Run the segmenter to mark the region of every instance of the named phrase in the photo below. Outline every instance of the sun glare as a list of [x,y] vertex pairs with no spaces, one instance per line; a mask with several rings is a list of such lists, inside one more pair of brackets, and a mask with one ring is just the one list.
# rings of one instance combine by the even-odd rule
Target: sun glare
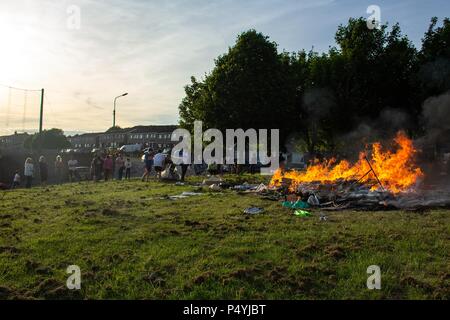
[[16,27],[13,23],[7,20],[0,19],[0,38],[2,41],[2,47],[0,51],[0,80],[7,83],[12,82],[29,80],[32,73],[32,68],[30,58],[30,51],[27,49],[34,45],[33,40],[27,33],[25,29]]

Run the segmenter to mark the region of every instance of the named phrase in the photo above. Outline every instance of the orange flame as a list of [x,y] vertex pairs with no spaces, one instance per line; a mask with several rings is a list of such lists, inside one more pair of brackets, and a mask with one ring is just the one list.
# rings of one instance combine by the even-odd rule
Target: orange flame
[[[381,143],[377,142],[372,145],[372,159],[369,164],[366,160],[366,152],[360,152],[358,161],[353,165],[345,159],[337,163],[335,158],[322,162],[315,160],[314,164],[308,167],[306,171],[297,171],[293,170],[284,172],[280,169],[275,172],[270,183],[271,186],[280,186],[283,178],[292,179],[290,187],[291,191],[295,190],[297,186],[303,183],[313,182],[330,183],[340,179],[345,180],[359,180],[363,183],[374,182],[375,176],[371,170],[370,164],[384,188],[394,193],[405,191],[412,187],[423,174],[422,170],[414,164],[414,156],[417,152],[413,145],[412,140],[407,137],[403,132],[399,132],[394,139],[397,149],[395,152],[388,151],[383,151]],[[374,183],[372,190],[378,189],[379,185]]]

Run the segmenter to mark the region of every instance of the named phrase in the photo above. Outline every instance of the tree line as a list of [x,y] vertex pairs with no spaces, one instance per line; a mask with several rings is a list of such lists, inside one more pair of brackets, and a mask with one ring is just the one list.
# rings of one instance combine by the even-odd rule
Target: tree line
[[190,84],[185,87],[185,95],[179,107],[180,125],[191,130],[195,120],[202,120],[204,127],[223,130],[229,128],[280,128],[280,143],[287,145],[294,140],[304,151],[314,154],[325,150],[336,151],[344,145],[345,137],[353,132],[363,123],[390,130],[401,126],[410,136],[420,136],[424,131],[422,105],[428,97],[439,95],[450,89],[450,20],[446,17],[441,23],[434,17],[423,37],[420,49],[416,48],[396,23],[391,28],[386,24],[370,31],[364,18],[351,18],[346,25],[340,25],[335,34],[335,44],[326,52],[321,53],[303,50],[294,53],[283,51],[279,53],[277,44],[255,30],[246,31],[239,35],[235,44],[224,54],[215,59],[215,67],[200,80],[192,76]]

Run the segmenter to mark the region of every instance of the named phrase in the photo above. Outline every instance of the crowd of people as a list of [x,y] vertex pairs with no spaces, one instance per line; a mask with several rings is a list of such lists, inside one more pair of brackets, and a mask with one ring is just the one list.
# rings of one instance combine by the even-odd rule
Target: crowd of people
[[[96,182],[101,180],[108,181],[113,179],[124,180],[130,180],[133,166],[132,160],[130,156],[120,153],[112,154],[105,153],[101,154],[95,154],[90,163],[90,169],[89,178]],[[142,157],[144,172],[141,178],[142,181],[149,181],[150,176],[154,174],[157,179],[161,179],[163,171],[167,170],[169,176],[177,177],[183,182],[188,168],[188,164],[181,164],[181,175],[176,175],[175,170],[176,166],[171,159],[170,152],[163,153],[163,150],[157,150],[147,149]],[[34,161],[30,156],[25,161],[23,172],[19,169],[15,171],[12,179],[11,188],[14,189],[23,186],[30,189],[36,177],[38,177],[40,186],[46,186],[48,182],[50,165],[44,156],[40,156],[37,166]],[[83,180],[79,173],[80,169],[79,162],[72,154],[67,162],[67,167],[60,155],[57,155],[53,166],[54,177],[53,182],[59,184],[66,181],[73,182]]]
[[[181,159],[180,170],[176,172],[176,164],[172,160],[170,151],[167,151],[147,149],[142,158],[144,172],[140,179],[143,181],[149,181],[151,175],[155,175],[157,179],[177,180],[184,181],[190,162],[187,155],[184,155],[182,150],[178,156]],[[108,181],[113,179],[122,180],[130,180],[133,166],[131,157],[120,152],[116,153],[99,153],[94,155],[90,162],[90,171],[88,177],[83,177],[97,182],[101,180]],[[34,179],[38,174],[40,186],[47,186],[49,175],[49,166],[48,162],[44,156],[40,156],[37,167],[31,157],[26,159],[24,166],[22,180],[21,170],[16,170],[12,178],[11,189],[17,188],[23,185],[27,188],[31,188]],[[82,180],[79,170],[86,167],[79,167],[79,162],[72,154],[67,162],[67,167],[61,156],[57,155],[53,166],[54,177],[53,182],[59,184],[66,181],[73,182]],[[194,174],[200,174],[205,170],[212,175],[222,174],[224,171],[223,165],[212,163],[205,168],[201,165],[192,165]],[[240,165],[232,166],[229,172],[236,173],[241,173]],[[251,165],[249,172],[254,173]],[[279,158],[282,163],[284,159]]]

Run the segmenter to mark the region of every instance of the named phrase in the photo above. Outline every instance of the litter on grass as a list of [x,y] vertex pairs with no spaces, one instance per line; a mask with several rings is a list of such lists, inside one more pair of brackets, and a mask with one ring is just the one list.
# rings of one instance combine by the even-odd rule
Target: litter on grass
[[314,194],[310,195],[310,196],[307,201],[309,205],[314,206],[319,206],[320,204],[320,202],[318,198],[315,194]]
[[255,207],[251,207],[244,210],[245,215],[246,214],[259,214],[265,211],[264,210],[263,208]]
[[310,207],[309,204],[300,200],[296,201],[286,201],[282,202],[282,206],[287,208],[294,209],[306,209]]
[[203,195],[203,193],[193,192],[184,192],[179,195],[169,196],[168,198],[172,200],[174,200],[186,198],[193,196],[196,196]]
[[219,184],[214,184],[210,186],[209,189],[213,191],[221,191],[222,189]]
[[311,213],[307,211],[303,210],[296,210],[295,212],[294,210],[294,215],[301,217],[310,217],[311,215]]
[[208,178],[203,180],[202,185],[205,186],[210,186],[214,184],[219,184],[223,182],[223,179],[219,177],[215,176],[211,176]]

